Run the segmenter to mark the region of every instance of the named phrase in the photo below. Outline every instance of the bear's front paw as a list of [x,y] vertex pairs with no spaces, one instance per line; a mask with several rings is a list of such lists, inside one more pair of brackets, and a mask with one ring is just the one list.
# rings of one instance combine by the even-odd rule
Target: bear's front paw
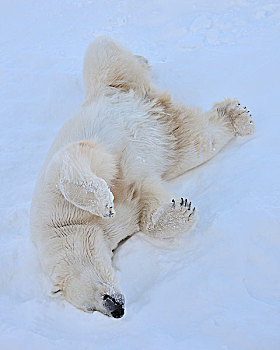
[[179,235],[188,231],[193,227],[197,220],[197,210],[193,207],[191,202],[184,198],[179,199],[181,200],[176,201],[173,199],[170,204],[163,205],[154,212],[152,216],[152,220],[150,228],[150,231],[154,237],[163,238],[173,238]]
[[214,107],[219,115],[224,118],[228,118],[233,130],[234,136],[246,136],[254,134],[255,126],[250,112],[246,106],[242,106],[238,100],[227,99],[222,102],[215,104]]
[[87,192],[91,194],[90,203],[90,211],[94,214],[100,216],[100,217],[109,218],[113,217],[115,213],[114,208],[114,202],[113,204],[114,197],[107,184],[103,179],[99,179],[95,181],[93,185],[91,184],[86,184],[86,188]]
[[63,196],[71,203],[77,207],[84,210],[88,211],[93,214],[101,217],[110,218],[115,214],[113,201],[114,197],[107,184],[104,180],[93,175],[92,178],[83,180],[79,182],[70,182],[67,178],[63,177],[60,178],[59,187]]

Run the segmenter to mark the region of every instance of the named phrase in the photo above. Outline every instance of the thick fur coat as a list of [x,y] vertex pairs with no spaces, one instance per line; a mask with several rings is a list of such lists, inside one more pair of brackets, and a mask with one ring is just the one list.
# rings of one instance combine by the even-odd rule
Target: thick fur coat
[[205,162],[218,153],[234,136],[245,136],[254,133],[254,124],[246,108],[241,107],[237,100],[227,99],[214,105],[210,111],[204,113],[199,109],[172,102],[169,93],[159,91],[150,81],[150,67],[146,59],[134,55],[108,38],[101,37],[92,42],[85,55],[83,73],[85,92],[85,102],[75,115],[63,126],[52,145],[39,176],[34,193],[31,210],[31,230],[32,238],[38,250],[42,265],[53,283],[53,293],[61,293],[67,301],[86,312],[99,311],[116,319],[124,315],[124,298],[119,288],[111,262],[113,251],[121,241],[140,230],[148,235],[161,239],[172,239],[181,232],[187,232],[193,227],[197,219],[197,212],[186,198],[173,200],[163,183]]

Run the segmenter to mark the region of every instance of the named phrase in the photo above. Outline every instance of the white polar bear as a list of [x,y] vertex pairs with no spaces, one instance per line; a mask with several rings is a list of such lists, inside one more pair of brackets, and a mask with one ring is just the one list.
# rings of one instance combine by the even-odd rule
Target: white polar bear
[[165,181],[173,178],[207,161],[220,151],[233,137],[249,135],[254,132],[254,124],[246,108],[242,108],[237,100],[228,99],[214,105],[210,111],[203,113],[199,109],[172,102],[169,93],[160,91],[150,83],[150,67],[143,57],[135,56],[108,38],[98,38],[89,47],[85,56],[83,73],[85,90],[85,103],[71,120],[66,122],[54,141],[38,179],[33,198],[31,210],[31,232],[33,240],[38,249],[42,265],[54,285],[53,293],[61,293],[67,301],[86,312],[98,311],[118,319],[124,315],[124,298],[119,290],[112,264],[112,252],[122,240],[140,230],[145,233],[159,239],[171,239],[182,232],[188,232],[194,225],[197,218],[196,211],[187,199],[172,200],[164,185]]

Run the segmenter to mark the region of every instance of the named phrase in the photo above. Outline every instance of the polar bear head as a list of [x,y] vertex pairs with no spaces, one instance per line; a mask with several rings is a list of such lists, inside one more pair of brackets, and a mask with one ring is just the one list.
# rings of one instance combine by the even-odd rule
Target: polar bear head
[[66,253],[59,261],[55,263],[55,269],[52,274],[52,280],[54,281],[55,288],[52,294],[62,294],[67,301],[76,307],[86,312],[90,312],[99,311],[106,315],[116,318],[121,318],[124,314],[124,297],[120,292],[117,283],[116,277],[112,265],[112,252],[104,238],[102,230],[97,227],[91,228],[84,226],[79,229],[84,231],[68,236],[63,244],[62,251]]

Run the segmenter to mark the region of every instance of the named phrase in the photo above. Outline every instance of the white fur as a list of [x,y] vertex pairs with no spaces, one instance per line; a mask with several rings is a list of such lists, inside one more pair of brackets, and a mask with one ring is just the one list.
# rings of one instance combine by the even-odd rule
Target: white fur
[[84,67],[85,103],[75,115],[67,121],[55,139],[39,176],[33,198],[31,212],[31,231],[33,240],[39,251],[40,259],[54,286],[54,292],[60,292],[72,304],[85,311],[97,310],[112,316],[112,305],[104,300],[104,295],[110,295],[119,307],[123,307],[124,300],[119,290],[111,262],[112,252],[121,240],[140,230],[159,239],[172,239],[181,232],[186,232],[194,226],[197,216],[190,203],[182,199],[170,203],[172,198],[165,188],[164,182],[210,159],[236,135],[245,136],[253,133],[254,125],[245,108],[241,109],[238,101],[227,99],[213,106],[212,110],[204,113],[199,109],[174,103],[168,93],[163,93],[150,84],[150,68],[145,59],[132,54],[108,38],[99,38],[90,45],[85,56]]

